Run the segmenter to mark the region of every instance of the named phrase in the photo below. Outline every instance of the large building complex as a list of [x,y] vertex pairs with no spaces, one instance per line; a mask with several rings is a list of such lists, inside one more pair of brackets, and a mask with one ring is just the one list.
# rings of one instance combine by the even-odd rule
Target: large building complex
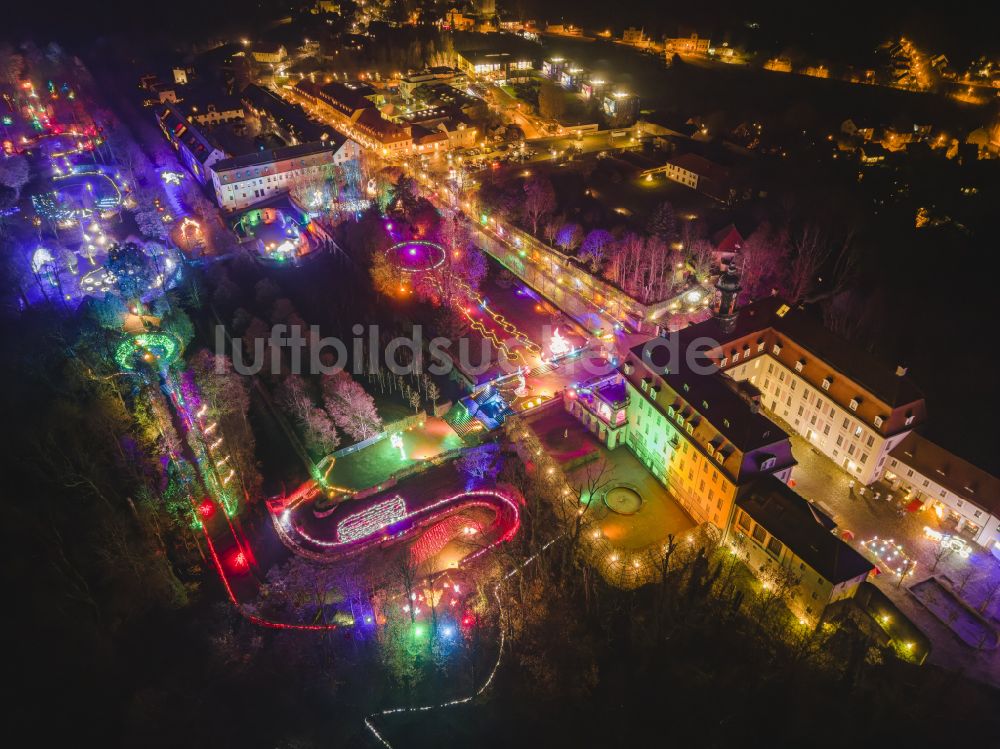
[[312,120],[300,106],[289,102],[267,88],[252,84],[243,91],[241,96],[243,104],[247,111],[264,121],[269,122],[276,131],[291,145],[324,140],[335,136],[335,131],[328,127]]
[[227,154],[203,133],[197,125],[188,119],[171,103],[157,111],[157,121],[164,134],[177,151],[183,163],[199,182],[207,183],[210,178],[213,165],[226,158]]
[[727,538],[743,555],[751,571],[769,585],[788,586],[789,608],[803,623],[816,624],[829,604],[851,598],[876,566],[834,534],[835,525],[832,519],[785,484],[771,477],[764,477],[754,482],[736,501],[736,510],[727,531]]
[[894,369],[827,330],[803,308],[790,305],[774,296],[737,310],[735,301],[739,291],[738,278],[732,270],[720,278],[718,313],[712,318],[684,329],[678,335],[681,351],[697,340],[714,342],[705,356],[728,377],[758,389],[763,410],[778,418],[865,485],[881,476],[889,453],[926,417],[924,397],[901,366]]
[[631,351],[620,368],[628,396],[627,415],[628,427],[627,444],[661,482],[668,486],[690,515],[698,522],[710,522],[719,528],[725,528],[740,488],[761,474],[773,474],[783,481],[788,479],[795,464],[788,435],[776,424],[760,413],[758,406],[746,392],[721,378],[697,374],[682,367],[668,369],[667,352],[659,347],[638,346]]
[[408,100],[412,99],[415,91],[421,87],[444,83],[454,87],[464,87],[468,81],[466,74],[448,66],[434,66],[418,71],[411,72],[401,78],[399,85],[399,94]]
[[613,449],[624,442],[660,482],[667,486],[696,522],[709,522],[721,529],[727,528],[735,499],[747,484],[761,475],[775,475],[780,481],[787,481],[795,464],[788,435],[776,424],[761,414],[749,391],[721,377],[698,374],[668,361],[670,353],[655,342],[633,348],[620,366],[618,375],[587,385],[566,399],[567,408]]
[[228,211],[245,208],[287,192],[298,184],[321,180],[331,175],[332,167],[341,166],[359,157],[359,147],[355,142],[339,136],[325,141],[309,143],[272,150],[255,152],[216,163],[212,170],[212,179],[219,206]]
[[665,49],[668,56],[675,53],[684,54],[696,54],[707,55],[712,45],[709,38],[701,38],[697,33],[693,33],[688,37],[665,38]]
[[507,51],[474,51],[456,51],[456,67],[470,78],[476,78],[499,84],[527,81],[534,66],[533,61],[527,57],[517,56]]
[[987,549],[1000,559],[1000,480],[916,433],[911,433],[892,449],[884,471],[884,478],[895,489],[904,491],[924,508],[933,508],[944,523]]

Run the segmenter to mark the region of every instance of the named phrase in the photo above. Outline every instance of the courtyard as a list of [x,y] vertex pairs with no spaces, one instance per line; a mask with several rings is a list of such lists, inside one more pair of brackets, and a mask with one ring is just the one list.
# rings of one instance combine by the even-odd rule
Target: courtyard
[[[932,663],[958,665],[970,676],[995,685],[1000,684],[1000,650],[982,651],[969,647],[923,605],[906,589],[934,576],[951,588],[963,587],[959,596],[972,608],[977,610],[1000,575],[1000,563],[988,551],[975,547],[968,559],[957,553],[947,553],[935,560],[939,544],[924,534],[924,526],[937,527],[937,516],[930,510],[912,512],[900,508],[900,495],[887,500],[883,486],[880,499],[875,499],[869,490],[862,497],[845,472],[815,449],[804,438],[791,434],[793,452],[798,462],[793,474],[796,491],[832,515],[840,532],[849,531],[854,538],[848,542],[872,559],[860,543],[875,538],[890,539],[904,548],[906,554],[916,562],[913,572],[901,584],[898,576],[889,572],[874,577],[874,584],[931,639],[933,647],[928,660]],[[1000,625],[1000,601],[995,600],[982,615],[996,628]]]
[[[591,488],[595,489],[587,514],[590,526],[589,541],[605,555],[634,555],[636,560],[648,552],[657,555],[669,536],[686,537],[696,525],[665,487],[656,480],[633,454],[624,445],[610,451],[561,407],[552,407],[529,422],[549,455],[561,465],[571,485],[585,493]],[[616,495],[626,495],[620,500]]]

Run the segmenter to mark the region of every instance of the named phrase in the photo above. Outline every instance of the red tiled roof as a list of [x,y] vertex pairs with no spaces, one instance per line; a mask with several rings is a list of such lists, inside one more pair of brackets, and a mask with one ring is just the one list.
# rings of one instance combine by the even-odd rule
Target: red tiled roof
[[960,497],[996,515],[1000,515],[1000,479],[990,474],[913,431],[890,452],[891,457],[901,462]]

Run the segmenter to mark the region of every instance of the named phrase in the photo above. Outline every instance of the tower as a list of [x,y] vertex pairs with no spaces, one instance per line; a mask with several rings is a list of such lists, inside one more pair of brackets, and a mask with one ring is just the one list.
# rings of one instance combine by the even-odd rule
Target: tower
[[720,277],[716,284],[717,293],[715,315],[722,330],[727,333],[731,332],[735,326],[739,314],[737,306],[738,297],[741,290],[740,281],[740,272],[734,259],[728,265],[727,269]]

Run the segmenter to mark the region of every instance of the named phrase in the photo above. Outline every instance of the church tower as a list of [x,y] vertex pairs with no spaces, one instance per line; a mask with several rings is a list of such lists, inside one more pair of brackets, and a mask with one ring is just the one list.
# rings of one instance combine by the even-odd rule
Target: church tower
[[729,333],[734,329],[739,314],[737,306],[738,297],[741,290],[740,281],[740,272],[734,259],[728,265],[727,269],[720,277],[716,284],[717,295],[716,299],[715,316],[724,332]]

